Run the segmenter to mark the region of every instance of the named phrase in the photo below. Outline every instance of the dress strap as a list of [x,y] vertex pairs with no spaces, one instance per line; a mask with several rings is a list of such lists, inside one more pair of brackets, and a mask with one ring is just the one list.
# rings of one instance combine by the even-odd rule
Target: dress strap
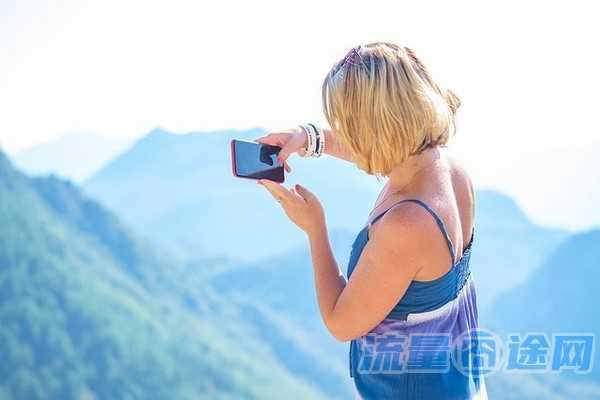
[[384,211],[375,217],[368,225],[369,228],[381,218],[388,212],[395,207],[403,203],[410,202],[416,203],[422,207],[433,217],[436,222],[446,241],[451,257],[453,265],[455,262],[454,247],[450,238],[447,230],[444,223],[434,210],[429,207],[426,203],[421,200],[412,198],[402,200],[394,204]]

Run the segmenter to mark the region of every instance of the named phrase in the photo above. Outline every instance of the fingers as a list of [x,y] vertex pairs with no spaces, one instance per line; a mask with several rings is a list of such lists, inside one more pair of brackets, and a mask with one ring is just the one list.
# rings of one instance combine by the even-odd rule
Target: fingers
[[271,133],[265,136],[260,137],[254,140],[259,143],[271,145],[282,147],[282,150],[278,154],[278,158],[279,162],[283,163],[285,169],[289,174],[292,170],[291,166],[286,161],[294,150],[290,148],[289,138],[290,134],[283,132],[278,133]]
[[295,188],[297,193],[307,202],[315,201],[316,197],[316,196],[306,188],[298,184],[296,184]]
[[284,160],[283,165],[286,172],[291,173],[292,169],[288,162]]
[[263,185],[271,194],[275,199],[279,201],[284,202],[288,201],[292,199],[293,194],[281,185],[275,182],[266,179],[262,179],[257,182]]
[[255,141],[262,144],[276,145],[280,144],[276,141],[278,140],[271,134],[264,136],[255,139]]
[[289,142],[284,146],[283,146],[281,151],[279,152],[278,157],[281,161],[286,161],[289,157],[296,149],[293,148],[293,143]]
[[256,142],[263,144],[273,145],[276,146],[280,146],[280,147],[284,145],[287,139],[288,134],[282,133],[271,133],[269,134],[255,139]]
[[291,139],[286,142],[279,153],[279,157],[283,160],[287,160],[290,155],[295,152],[299,152],[302,148],[305,140],[305,136],[299,135],[294,135]]

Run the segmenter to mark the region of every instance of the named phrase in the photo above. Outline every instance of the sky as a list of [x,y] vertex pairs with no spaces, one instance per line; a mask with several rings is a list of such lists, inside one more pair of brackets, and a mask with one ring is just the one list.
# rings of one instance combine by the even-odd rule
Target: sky
[[[600,214],[590,220],[580,213],[576,219],[558,208],[580,198],[586,208],[584,185],[598,186],[593,173],[564,172],[581,160],[580,150],[588,155],[600,142],[597,120],[600,61],[596,42],[600,34],[593,1],[544,2],[320,1],[112,1],[65,0],[60,2],[0,0],[0,146],[12,153],[69,133],[85,131],[108,136],[139,137],[158,125],[175,132],[236,128],[262,127],[273,130],[312,120],[323,125],[320,85],[329,68],[353,46],[374,41],[389,41],[413,48],[421,56],[440,85],[452,89],[463,99],[452,149],[471,169],[477,186],[500,189],[515,197],[536,221],[579,228],[600,223]],[[547,183],[549,174],[565,176]],[[574,184],[573,175],[585,182]],[[544,187],[535,179],[543,175]],[[591,168],[586,162],[576,168]],[[562,200],[548,201],[561,194]]]

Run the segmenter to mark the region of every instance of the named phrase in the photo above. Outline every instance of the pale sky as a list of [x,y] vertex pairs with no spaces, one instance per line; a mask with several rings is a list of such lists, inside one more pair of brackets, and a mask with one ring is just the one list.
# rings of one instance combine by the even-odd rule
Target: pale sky
[[[308,120],[323,123],[319,83],[333,63],[352,46],[373,41],[389,41],[411,47],[426,61],[438,82],[454,90],[463,100],[454,149],[473,170],[475,182],[482,186],[500,188],[516,197],[537,221],[566,225],[565,217],[554,217],[552,209],[541,211],[536,202],[552,194],[522,180],[531,175],[531,169],[556,166],[555,155],[563,146],[589,148],[600,143],[597,119],[600,93],[598,38],[600,35],[594,2],[107,1],[68,0],[60,2],[0,0],[0,145],[11,153],[74,131],[92,131],[102,135],[139,136],[158,125],[177,132],[260,126],[269,129],[288,127]],[[530,175],[517,173],[515,167],[529,169]]]

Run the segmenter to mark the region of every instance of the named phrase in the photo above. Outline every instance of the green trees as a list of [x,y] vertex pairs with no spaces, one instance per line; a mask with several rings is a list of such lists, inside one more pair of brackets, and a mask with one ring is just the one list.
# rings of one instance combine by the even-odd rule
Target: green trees
[[[31,179],[14,170],[4,155],[0,153],[0,398],[30,399],[113,398],[238,398],[275,397],[282,389],[296,397],[321,397],[320,393],[291,375],[264,346],[244,334],[249,328],[235,319],[237,311],[206,286],[197,287],[198,281],[182,279],[187,273],[185,267],[129,232],[115,216],[84,196],[71,184],[52,177]],[[222,318],[233,318],[225,323]]]

